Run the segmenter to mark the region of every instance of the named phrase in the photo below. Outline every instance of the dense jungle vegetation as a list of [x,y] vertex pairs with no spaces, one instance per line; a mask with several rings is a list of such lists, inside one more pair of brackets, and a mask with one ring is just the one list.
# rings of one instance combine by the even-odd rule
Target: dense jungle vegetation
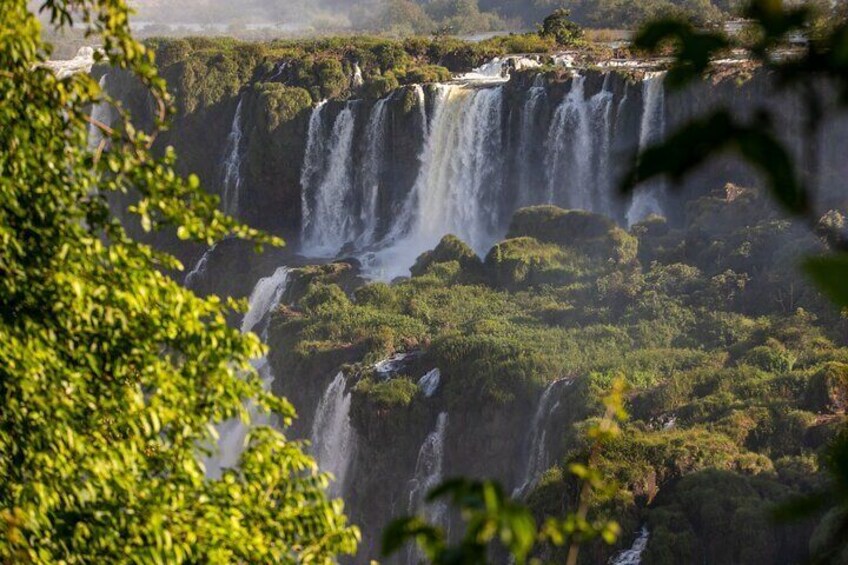
[[[619,374],[631,387],[628,404],[632,417],[621,435],[605,446],[598,464],[603,475],[621,486],[611,499],[599,501],[596,512],[617,518],[629,532],[646,523],[653,537],[645,558],[651,563],[682,563],[698,555],[714,563],[769,563],[781,555],[796,563],[808,555],[810,540],[827,539],[826,523],[815,529],[816,520],[776,527],[768,517],[778,502],[813,491],[826,481],[816,455],[843,429],[848,401],[848,353],[845,320],[790,265],[802,254],[824,250],[823,241],[780,217],[761,192],[729,186],[691,204],[684,226],[676,230],[657,217],[636,225],[629,234],[601,216],[546,207],[521,210],[515,216],[509,235],[481,260],[464,243],[450,236],[414,264],[411,279],[392,285],[378,283],[352,288],[347,263],[296,271],[292,307],[281,307],[274,319],[272,350],[281,351],[278,363],[300,374],[320,374],[348,360],[358,360],[346,370],[360,377],[354,389],[353,426],[365,433],[388,421],[400,430],[425,399],[414,379],[401,375],[387,382],[370,376],[368,366],[396,352],[424,349],[423,367],[439,367],[445,377],[439,403],[452,413],[482,414],[480,406],[492,404],[509,411],[534,402],[546,385],[563,378],[574,381],[560,415],[562,460],[547,471],[528,501],[539,523],[575,505],[578,485],[566,468],[586,455],[583,430],[599,413],[601,398]],[[537,554],[556,560],[558,549],[542,545]]]

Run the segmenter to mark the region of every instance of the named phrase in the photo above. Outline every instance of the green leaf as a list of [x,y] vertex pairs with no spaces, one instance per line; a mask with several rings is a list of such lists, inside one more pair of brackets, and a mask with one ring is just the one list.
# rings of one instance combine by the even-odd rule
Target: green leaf
[[842,308],[848,308],[848,253],[842,253],[808,259],[803,266],[805,270],[817,284],[821,291]]

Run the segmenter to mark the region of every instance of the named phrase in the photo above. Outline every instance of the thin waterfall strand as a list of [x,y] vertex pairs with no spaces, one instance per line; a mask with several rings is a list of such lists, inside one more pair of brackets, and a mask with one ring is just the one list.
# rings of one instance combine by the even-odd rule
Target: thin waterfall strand
[[313,453],[321,471],[333,474],[334,480],[329,489],[330,496],[338,497],[343,495],[345,480],[355,450],[356,436],[350,422],[351,393],[346,392],[346,380],[343,373],[339,372],[327,388],[318,405],[313,423],[312,434]]
[[243,120],[242,116],[243,106],[243,96],[238,102],[228,138],[225,153],[222,202],[224,212],[233,216],[237,214],[240,202],[242,180],[241,173],[242,154]]
[[513,492],[513,497],[522,498],[531,492],[538,480],[550,464],[547,446],[547,429],[554,414],[559,406],[560,399],[559,395],[561,387],[570,381],[558,380],[548,385],[542,395],[531,423],[528,441],[529,451],[520,483]]
[[[246,439],[250,426],[267,425],[271,422],[267,414],[259,412],[252,404],[248,409],[250,420],[249,424],[237,418],[223,423],[218,428],[218,452],[206,461],[207,475],[213,478],[220,477],[224,469],[235,467],[244,450]],[[278,304],[288,284],[289,268],[281,267],[270,277],[264,278],[259,281],[250,296],[248,310],[243,319],[241,329],[243,333],[259,330],[261,337],[266,338],[265,329],[262,324],[267,324],[267,316]],[[275,377],[266,356],[251,362],[258,374],[264,387],[267,391],[273,383]]]
[[[643,108],[640,129],[639,150],[642,151],[664,139],[666,126],[665,121],[665,108],[664,73],[653,73],[645,76],[642,84],[643,92]],[[664,198],[665,188],[663,180],[654,180],[637,189],[633,196],[627,215],[628,226],[635,224],[653,214],[665,215],[661,204]]]

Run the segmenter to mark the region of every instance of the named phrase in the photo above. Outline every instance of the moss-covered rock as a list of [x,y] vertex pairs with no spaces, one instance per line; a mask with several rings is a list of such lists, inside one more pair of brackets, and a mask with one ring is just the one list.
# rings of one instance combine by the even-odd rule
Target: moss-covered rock
[[311,109],[312,105],[312,98],[309,92],[303,88],[289,87],[279,83],[256,83],[253,87],[259,97],[265,119],[262,122],[269,133],[283,124],[294,120],[302,113]]
[[289,304],[298,304],[316,285],[335,285],[345,294],[351,294],[364,283],[359,273],[359,265],[352,261],[340,261],[321,265],[313,265],[292,269],[289,274],[288,284],[281,302]]
[[554,244],[575,249],[594,259],[604,261],[608,260],[618,264],[630,263],[636,258],[638,249],[638,240],[617,226],[612,220],[600,215],[578,210],[566,210],[553,206],[537,206],[519,210],[514,214],[507,238],[531,237],[542,242]]
[[575,282],[585,274],[589,263],[586,257],[569,249],[553,244],[542,243],[530,237],[519,237],[502,242],[494,246],[486,256],[485,266],[488,277],[494,286],[513,290],[546,284],[555,285],[565,285]]
[[424,253],[418,257],[410,270],[414,277],[422,276],[429,273],[435,265],[453,262],[457,262],[462,270],[466,271],[470,277],[480,274],[481,261],[474,251],[465,243],[455,236],[446,234],[433,250]]

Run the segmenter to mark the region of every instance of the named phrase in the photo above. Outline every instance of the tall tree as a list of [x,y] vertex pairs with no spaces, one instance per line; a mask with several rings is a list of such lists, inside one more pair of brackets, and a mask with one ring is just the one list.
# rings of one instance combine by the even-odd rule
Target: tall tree
[[[110,193],[137,194],[132,211],[146,230],[175,227],[180,237],[212,241],[230,233],[266,244],[274,241],[217,212],[217,200],[200,190],[196,176],[183,180],[174,173],[172,153],[159,160],[148,151],[154,138],[133,128],[127,116],[113,129],[90,118],[87,109],[105,96],[85,73],[60,79],[42,65],[50,51],[25,0],[7,0],[0,12],[0,275],[0,561],[8,563],[331,562],[337,553],[355,551],[357,532],[345,524],[340,502],[329,502],[324,493],[327,480],[298,444],[269,428],[255,428],[239,465],[216,480],[206,478],[201,456],[214,444],[214,423],[248,415],[247,402],[277,414],[284,424],[294,416],[292,405],[265,392],[248,362],[263,352],[258,339],[226,326],[224,306],[218,298],[200,299],[161,273],[163,269],[181,268],[177,261],[129,238],[106,204]],[[44,0],[42,8],[57,29],[78,25],[100,38],[108,64],[132,72],[147,86],[159,112],[158,128],[165,127],[171,104],[150,51],[131,37],[125,0]],[[90,150],[87,141],[89,127],[102,130],[105,139]]]

